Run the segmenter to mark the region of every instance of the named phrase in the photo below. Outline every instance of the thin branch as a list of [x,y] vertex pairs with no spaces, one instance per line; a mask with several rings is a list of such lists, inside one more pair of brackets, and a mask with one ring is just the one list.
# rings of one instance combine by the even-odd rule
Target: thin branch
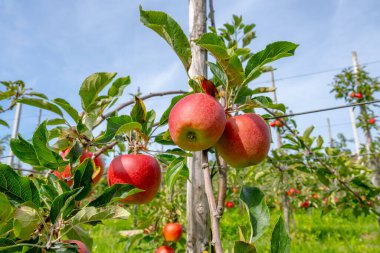
[[202,167],[204,176],[205,186],[205,190],[207,197],[211,214],[212,236],[212,244],[214,245],[216,253],[223,253],[223,251],[220,237],[219,226],[219,217],[218,212],[216,206],[215,198],[213,193],[212,184],[212,180],[211,180],[209,167],[208,160],[208,151],[203,149],[202,154]]
[[213,4],[213,0],[209,0],[209,16],[211,24],[211,25],[214,29],[216,27],[215,22],[215,15],[214,17],[215,12]]
[[[120,105],[112,111],[100,116],[100,120],[97,122],[95,124],[93,128],[94,129],[106,119],[116,112],[117,112],[126,107],[135,103],[135,99],[128,101]],[[140,97],[141,100],[150,99],[148,98],[163,96],[168,95],[179,94],[183,94],[188,92],[181,90],[177,90],[175,91],[169,91],[165,92],[151,93],[147,95],[143,96]]]
[[95,152],[92,157],[92,159],[94,159],[99,156],[106,151],[113,148],[113,147],[117,145],[118,142],[116,141],[114,141],[104,146],[100,149]]
[[224,210],[224,204],[226,196],[227,188],[227,164],[223,159],[223,158],[219,156],[217,152],[216,153],[216,159],[219,175],[219,187],[217,207],[217,211],[220,218],[222,217]]

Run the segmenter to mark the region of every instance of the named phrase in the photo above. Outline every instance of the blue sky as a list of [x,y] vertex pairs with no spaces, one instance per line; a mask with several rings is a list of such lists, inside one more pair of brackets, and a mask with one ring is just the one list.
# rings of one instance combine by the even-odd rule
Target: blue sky
[[[139,22],[138,5],[142,5],[144,9],[152,9],[165,11],[177,20],[187,33],[188,27],[188,10],[187,1],[162,0],[137,1],[133,0],[124,1],[120,0],[103,1],[99,0],[64,1],[52,0],[0,0],[0,80],[23,80],[36,91],[44,92],[50,98],[63,97],[79,108],[78,90],[83,79],[92,73],[101,71],[118,72],[120,76],[131,75],[132,85],[127,88],[123,101],[130,99],[128,92],[136,92],[138,85],[143,93],[165,90],[187,89],[186,76],[180,62],[165,42]],[[356,49],[361,63],[380,60],[380,34],[379,30],[380,18],[380,2],[376,0],[348,0],[320,1],[288,0],[284,1],[266,0],[241,0],[237,1],[221,0],[215,1],[216,19],[217,26],[231,19],[232,14],[243,15],[244,22],[256,24],[257,37],[252,46],[253,51],[261,50],[266,44],[279,40],[286,40],[301,44],[294,57],[284,59],[272,65],[278,69],[275,74],[279,79],[297,75],[344,67],[351,65],[351,52]],[[340,105],[343,101],[336,101],[331,93],[329,85],[337,71],[278,81],[278,100],[287,105],[295,112]],[[327,137],[326,118],[330,118],[333,135],[343,131],[350,139],[352,135],[348,110],[342,110],[297,117],[296,119],[301,130],[312,124],[316,126],[315,133]],[[38,109],[23,107],[21,133],[29,138],[37,123]],[[169,102],[169,98],[155,98],[146,102],[148,108],[154,108],[161,113]],[[380,63],[367,65],[367,70],[374,76],[380,76]],[[12,122],[13,112],[2,115],[3,119]],[[263,75],[252,84],[269,80],[269,75]],[[1,127],[0,136],[11,131]],[[52,116],[44,112],[43,118]]]

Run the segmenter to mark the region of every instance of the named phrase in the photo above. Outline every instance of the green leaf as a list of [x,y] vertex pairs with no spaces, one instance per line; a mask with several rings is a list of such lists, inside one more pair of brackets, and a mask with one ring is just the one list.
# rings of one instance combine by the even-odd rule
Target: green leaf
[[117,136],[125,134],[129,134],[132,130],[142,131],[142,125],[140,123],[136,122],[130,122],[123,125],[116,131],[115,136]]
[[63,160],[63,159],[60,155],[54,152],[49,148],[48,143],[49,139],[48,138],[48,132],[46,126],[46,121],[44,121],[37,129],[34,134],[32,138],[33,146],[41,166],[43,166],[50,169],[54,169],[63,170],[63,168],[70,162]]
[[252,98],[252,99],[250,103],[247,103],[247,105],[252,107],[267,108],[278,110],[284,112],[286,111],[286,108],[284,104],[273,104],[272,100],[268,97],[264,96],[259,96]]
[[28,98],[23,98],[18,100],[19,103],[30,105],[35,107],[47,110],[55,113],[63,117],[62,111],[55,105],[47,101],[42,99]]
[[79,194],[81,189],[77,188],[63,193],[54,199],[53,203],[52,203],[49,217],[53,224],[55,223],[60,215],[62,215],[65,217],[69,214],[70,214],[74,207],[74,201],[75,197]]
[[74,183],[73,187],[74,189],[78,188],[82,188],[82,190],[76,196],[74,200],[79,201],[85,198],[91,192],[92,182],[92,177],[95,166],[94,162],[91,158],[87,158],[80,164],[75,172],[74,177]]
[[289,253],[290,251],[291,240],[287,232],[285,226],[284,221],[281,216],[276,224],[274,229],[272,233],[271,244],[271,253]]
[[169,130],[166,131],[159,134],[155,137],[155,142],[159,144],[166,145],[175,145],[172,139],[171,138],[169,131]]
[[14,155],[18,158],[23,162],[29,164],[33,166],[37,166],[41,165],[36,154],[36,152],[32,144],[27,141],[20,136],[19,134],[17,139],[11,139],[10,142],[10,147]]
[[40,196],[38,191],[36,187],[33,182],[28,178],[19,176],[11,167],[4,164],[0,164],[0,192],[3,192],[10,199],[20,204],[30,201],[34,203],[38,208],[40,205]]
[[107,125],[105,133],[95,139],[95,143],[98,144],[107,143],[112,140],[116,133],[120,128],[121,127],[127,123],[132,122],[132,120],[130,116],[126,115],[120,115],[122,116],[117,116],[111,117],[107,119]]
[[119,97],[122,95],[124,90],[131,82],[130,76],[125,76],[127,77],[122,77],[115,80],[112,84],[108,91],[108,96],[115,97]]
[[185,158],[181,157],[178,157],[178,158],[171,162],[167,168],[167,170],[165,174],[165,184],[171,191],[173,187],[179,175],[180,176],[181,175],[188,179],[189,175],[189,172],[187,167]]
[[95,73],[87,77],[82,84],[80,89],[79,94],[82,99],[82,108],[87,112],[88,107],[95,101],[98,96],[99,93],[104,89],[107,84],[109,84],[116,75],[116,73],[111,73],[101,72],[99,73]]
[[164,12],[154,11],[144,11],[140,5],[140,21],[146,26],[154,31],[159,35],[170,45],[177,55],[188,72],[191,64],[191,53],[190,44],[188,38],[179,25],[176,21]]
[[145,123],[144,123],[142,127],[143,127],[142,131],[147,135],[149,135],[150,134],[155,123],[156,115],[155,111],[153,110],[151,110],[147,112],[147,119]]
[[6,222],[13,216],[13,208],[8,199],[4,193],[0,192],[0,228]]
[[88,231],[81,226],[77,225],[75,226],[65,226],[63,230],[62,231],[63,234],[67,234],[66,235],[69,240],[77,240],[82,242],[87,246],[90,251],[91,249],[93,244],[93,240],[90,235]]
[[22,205],[17,208],[15,212],[13,225],[14,229],[14,233],[16,237],[20,238],[25,240],[30,238],[32,233],[33,233],[40,222],[40,218],[38,214],[37,210],[32,207],[26,205]]
[[2,125],[9,128],[9,126],[7,122],[3,120],[0,119],[0,125]]
[[135,101],[135,104],[132,109],[130,114],[133,120],[139,122],[139,123],[143,123],[146,122],[147,113],[146,108],[144,104],[143,100],[142,100],[136,96],[134,97]]
[[304,132],[303,137],[305,139],[310,138],[310,134],[311,134],[315,127],[313,126],[308,127]]
[[29,97],[30,96],[34,96],[42,98],[48,100],[48,98],[45,94],[36,92],[28,92]]
[[102,207],[115,202],[132,195],[143,191],[131,185],[127,184],[115,184],[110,187],[105,189],[101,195],[99,196],[94,200],[90,202],[88,206],[98,207]]
[[66,123],[66,120],[62,118],[54,118],[56,119],[47,120],[47,125],[61,125]]
[[210,68],[210,69],[213,74],[215,80],[220,83],[224,86],[226,86],[227,82],[227,78],[221,67],[217,64],[211,62],[207,62]]
[[189,94],[183,94],[181,95],[180,95],[173,97],[169,106],[165,111],[161,117],[160,120],[160,125],[162,125],[167,124],[170,112],[176,103],[180,100],[188,95]]
[[65,100],[60,98],[57,98],[53,100],[53,102],[60,106],[63,109],[68,113],[75,122],[78,122],[80,119],[78,111],[74,108]]
[[270,224],[270,215],[269,210],[265,202],[264,195],[259,188],[255,187],[251,187],[243,186],[241,192],[240,198],[244,203],[247,209],[251,226],[251,237],[250,241],[257,241],[263,234],[267,228]]
[[196,44],[202,48],[208,50],[215,58],[217,62],[223,70],[227,77],[228,83],[231,87],[235,87],[240,85],[243,81],[244,77],[244,73],[242,64],[239,58],[236,54],[229,55],[225,44],[223,39],[214,33],[204,33],[202,37],[195,41]]
[[259,76],[261,74],[260,67],[268,63],[279,59],[285,57],[293,56],[296,48],[298,47],[298,45],[290,42],[283,41],[280,41],[267,45],[265,49],[253,55],[248,61],[247,65],[245,69],[245,77],[244,84],[248,83]]
[[94,206],[88,206],[90,207],[85,207],[80,210],[71,220],[73,225],[74,225],[97,222],[107,219],[125,219],[129,217],[130,213],[125,209],[119,206],[110,206],[98,208],[92,207]]
[[23,248],[22,246],[17,246],[7,249],[6,248],[10,246],[16,245],[16,242],[10,239],[6,238],[0,238],[0,251],[5,253],[16,252],[21,252]]
[[247,243],[242,241],[236,241],[234,245],[234,253],[255,253],[257,252],[255,246],[252,244]]

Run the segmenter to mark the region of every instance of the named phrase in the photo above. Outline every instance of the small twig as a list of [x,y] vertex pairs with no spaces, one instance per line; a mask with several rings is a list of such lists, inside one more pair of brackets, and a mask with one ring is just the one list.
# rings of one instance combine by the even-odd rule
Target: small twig
[[212,180],[211,180],[209,167],[208,160],[208,151],[203,149],[202,154],[202,167],[204,176],[205,186],[205,190],[207,197],[211,214],[212,236],[212,244],[214,245],[216,253],[223,253],[223,251],[220,237],[219,226],[219,217],[218,212],[216,206],[215,198],[213,193],[212,184]]
[[211,25],[214,29],[216,27],[215,22],[215,15],[214,17],[215,12],[213,4],[213,0],[209,0],[209,16],[211,24]]
[[[114,114],[114,113],[119,111],[124,108],[135,103],[135,99],[128,101],[120,105],[112,111],[100,116],[100,120],[94,124],[93,129],[94,129],[103,122],[106,118],[110,117],[110,115]],[[165,92],[151,93],[147,95],[143,96],[140,97],[141,100],[149,99],[149,98],[161,96],[177,94],[182,94],[187,93],[186,91],[178,90],[174,91],[169,91]]]
[[92,159],[94,159],[99,156],[106,151],[113,148],[116,144],[117,145],[118,142],[116,141],[114,141],[104,146],[100,149],[95,152],[92,157]]

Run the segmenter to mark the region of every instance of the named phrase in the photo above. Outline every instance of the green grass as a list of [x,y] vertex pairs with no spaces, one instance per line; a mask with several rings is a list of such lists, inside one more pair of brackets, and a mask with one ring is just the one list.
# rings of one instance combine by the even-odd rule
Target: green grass
[[[319,210],[310,210],[306,211],[300,210],[295,214],[296,228],[293,227],[291,235],[292,241],[291,253],[305,252],[310,253],[316,252],[333,253],[346,253],[350,252],[371,253],[375,253],[380,252],[380,235],[377,221],[375,216],[371,216],[355,218],[350,216],[343,217],[335,213],[331,213],[321,218]],[[94,240],[93,252],[105,253],[124,252],[124,248],[125,242],[120,242],[121,237],[119,236],[118,231],[131,229],[131,220],[120,220],[116,221],[109,221],[102,225],[98,225],[91,230],[91,234]],[[246,226],[248,221],[244,211],[241,215],[238,208],[226,210],[221,223],[221,234],[224,248],[229,250],[230,253],[234,241],[239,240],[238,229],[239,225]],[[256,244],[258,252],[270,252],[270,240],[271,232],[278,218],[279,212],[272,212],[271,217],[271,227]],[[150,249],[143,252],[152,252]]]

